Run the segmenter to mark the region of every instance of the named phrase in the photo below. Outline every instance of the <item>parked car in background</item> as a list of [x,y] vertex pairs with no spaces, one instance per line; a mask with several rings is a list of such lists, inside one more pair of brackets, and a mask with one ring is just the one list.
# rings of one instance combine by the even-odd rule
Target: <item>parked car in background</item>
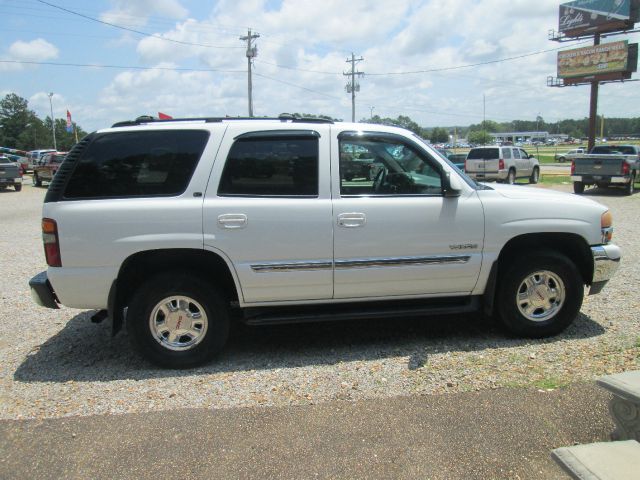
[[465,172],[474,179],[480,181],[492,180],[505,182],[509,184],[513,184],[517,178],[528,178],[530,183],[534,184],[538,183],[540,171],[539,161],[533,156],[529,154],[522,148],[509,146],[487,146],[483,147],[477,147],[470,150],[465,163]]
[[466,159],[467,154],[457,154],[450,150],[446,149],[437,148],[437,151],[441,154],[446,158],[458,168],[464,172],[464,163]]
[[580,194],[584,192],[585,187],[593,185],[603,188],[614,186],[622,186],[627,195],[633,194],[640,169],[640,147],[636,145],[600,145],[593,147],[589,154],[578,155],[572,162],[571,169],[571,176],[575,193]]
[[577,149],[573,149],[566,152],[558,153],[555,154],[555,160],[559,162],[572,161],[577,155],[586,153],[586,149],[582,148],[575,148]]
[[39,165],[42,157],[46,153],[54,152],[57,150],[51,149],[42,149],[40,150],[34,150],[27,153],[28,162],[30,170],[33,170],[35,166]]
[[4,190],[6,187],[10,186],[14,187],[15,191],[18,192],[22,189],[22,177],[23,175],[21,167],[15,162],[11,161],[8,157],[0,154],[0,190]]
[[38,165],[34,166],[33,179],[34,186],[41,186],[43,181],[50,182],[53,178],[66,156],[67,152],[53,152],[44,154]]

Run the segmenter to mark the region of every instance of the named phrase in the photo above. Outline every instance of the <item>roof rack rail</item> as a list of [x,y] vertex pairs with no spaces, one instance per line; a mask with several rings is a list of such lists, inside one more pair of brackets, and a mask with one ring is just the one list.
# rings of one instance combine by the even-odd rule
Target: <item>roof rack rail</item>
[[272,120],[289,121],[296,123],[327,123],[334,124],[333,120],[317,117],[302,117],[298,115],[284,113],[276,117],[192,117],[182,118],[160,119],[146,115],[139,116],[134,120],[121,121],[113,124],[112,128],[120,127],[135,126],[148,123],[164,123],[179,122],[202,121],[206,123],[216,123],[226,121]]

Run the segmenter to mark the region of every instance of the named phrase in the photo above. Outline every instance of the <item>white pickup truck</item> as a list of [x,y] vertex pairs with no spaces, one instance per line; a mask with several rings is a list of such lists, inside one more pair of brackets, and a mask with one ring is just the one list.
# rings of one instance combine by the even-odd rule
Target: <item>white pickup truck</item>
[[458,312],[494,312],[506,328],[519,336],[540,337],[559,333],[573,321],[581,307],[585,284],[592,294],[600,292],[618,266],[622,254],[612,242],[612,216],[603,205],[578,196],[522,186],[477,184],[411,132],[394,127],[283,116],[273,119],[237,119],[219,118],[156,120],[147,116],[93,133],[77,144],[62,163],[45,196],[42,227],[48,269],[29,281],[35,301],[44,306],[98,309],[93,319],[111,318],[114,334],[125,324],[134,346],[149,360],[167,367],[189,367],[209,360],[224,347],[232,318],[253,324],[434,315]]

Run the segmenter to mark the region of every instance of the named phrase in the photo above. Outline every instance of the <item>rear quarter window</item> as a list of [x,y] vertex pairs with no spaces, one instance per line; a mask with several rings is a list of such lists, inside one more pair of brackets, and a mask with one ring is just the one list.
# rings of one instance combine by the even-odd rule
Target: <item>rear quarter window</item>
[[95,138],[83,153],[72,173],[62,197],[71,199],[145,197],[150,196],[175,196],[184,193],[188,185],[209,138],[209,132],[200,130],[163,130],[108,133],[99,135]]

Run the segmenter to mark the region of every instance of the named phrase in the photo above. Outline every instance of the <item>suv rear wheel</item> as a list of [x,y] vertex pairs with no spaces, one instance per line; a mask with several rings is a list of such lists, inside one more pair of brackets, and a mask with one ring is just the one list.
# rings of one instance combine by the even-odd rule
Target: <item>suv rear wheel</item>
[[510,169],[507,176],[506,183],[511,185],[515,183],[516,175],[515,171],[514,169]]
[[207,362],[222,350],[228,337],[229,327],[228,303],[215,287],[199,277],[185,272],[168,272],[151,278],[138,289],[129,305],[127,316],[127,331],[135,348],[146,358],[159,366],[171,368],[188,368]]
[[584,295],[584,282],[574,263],[564,255],[551,251],[540,251],[512,263],[505,271],[501,278],[498,293],[498,309],[501,320],[508,330],[519,336],[538,338],[556,334],[564,330],[578,315]]
[[633,171],[629,182],[625,187],[624,191],[626,195],[631,195],[633,194],[635,189],[636,173],[634,172]]

